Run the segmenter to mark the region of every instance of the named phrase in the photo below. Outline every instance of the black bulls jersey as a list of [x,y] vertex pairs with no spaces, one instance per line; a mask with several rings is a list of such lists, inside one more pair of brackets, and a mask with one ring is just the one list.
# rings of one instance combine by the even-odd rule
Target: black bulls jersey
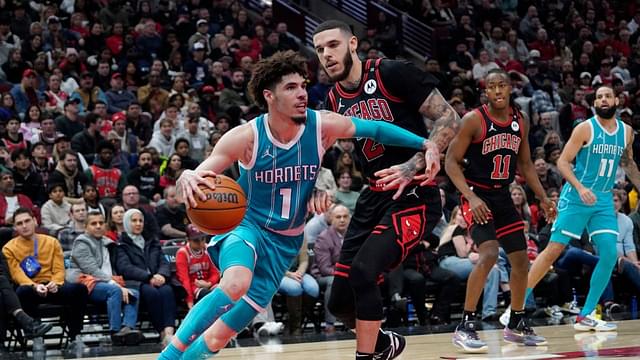
[[515,113],[509,121],[502,123],[491,117],[486,104],[474,110],[480,115],[483,136],[471,142],[465,154],[468,164],[464,171],[465,178],[470,185],[485,189],[497,188],[507,186],[514,181],[517,163],[517,158],[524,131],[521,114],[514,108]]
[[[352,116],[372,120],[380,120],[390,122],[423,137],[427,137],[427,130],[419,109],[437,82],[434,78],[409,63],[384,59],[366,60],[363,64],[362,78],[357,89],[350,91],[343,87],[338,83],[329,91],[326,104],[329,110],[348,116]],[[364,173],[370,179],[375,179],[374,172],[406,161],[417,153],[415,149],[383,145],[367,138],[358,138],[356,146],[356,151]]]

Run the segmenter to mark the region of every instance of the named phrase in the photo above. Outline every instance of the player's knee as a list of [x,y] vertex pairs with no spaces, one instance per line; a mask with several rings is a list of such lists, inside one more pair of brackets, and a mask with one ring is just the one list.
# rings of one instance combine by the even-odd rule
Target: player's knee
[[349,282],[352,288],[356,291],[361,288],[365,288],[373,286],[376,286],[376,282],[377,276],[371,268],[372,267],[360,262],[354,262],[352,265],[349,278]]
[[231,278],[226,281],[221,281],[220,286],[221,290],[225,292],[229,298],[233,301],[237,301],[246,294],[250,286],[250,281],[243,279],[235,279]]
[[212,351],[217,351],[225,347],[229,341],[231,337],[224,337],[216,332],[210,331],[204,332],[204,339],[206,343],[208,348]]
[[480,252],[478,262],[476,266],[482,267],[487,269],[487,271],[493,267],[497,261],[498,255],[498,248],[487,248]]
[[616,247],[617,238],[614,234],[608,233],[604,233],[593,236],[593,241],[597,248],[598,252],[599,260],[605,264],[613,267],[617,259],[617,245]]

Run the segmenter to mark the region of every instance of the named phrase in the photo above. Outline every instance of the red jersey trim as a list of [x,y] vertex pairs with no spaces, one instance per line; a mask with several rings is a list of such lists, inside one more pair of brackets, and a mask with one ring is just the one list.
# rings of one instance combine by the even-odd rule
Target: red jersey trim
[[328,93],[328,97],[330,102],[330,106],[332,107],[332,111],[336,112],[337,110],[337,106],[335,98],[335,96],[333,93],[333,91],[329,91]]
[[362,91],[364,85],[368,79],[368,71],[370,67],[371,60],[367,60],[367,61],[363,69],[364,75],[356,92],[352,94],[345,92],[339,82],[334,86],[336,90],[340,96],[346,99],[352,99],[361,95]]
[[382,60],[383,59],[377,59],[375,65],[376,66],[375,71],[375,75],[379,88],[384,96],[389,100],[393,101],[394,102],[401,103],[405,102],[403,100],[390,94],[387,90],[381,78],[380,72],[379,65]]
[[507,120],[507,121],[503,123],[494,118],[490,113],[486,104],[485,104],[481,106],[488,119],[497,125],[503,127],[507,127],[511,124],[512,120]]
[[476,144],[482,143],[486,137],[487,128],[486,127],[485,119],[481,111],[480,112],[480,108],[476,108],[475,110],[477,114],[481,119],[482,136],[477,140],[472,140],[471,143]]

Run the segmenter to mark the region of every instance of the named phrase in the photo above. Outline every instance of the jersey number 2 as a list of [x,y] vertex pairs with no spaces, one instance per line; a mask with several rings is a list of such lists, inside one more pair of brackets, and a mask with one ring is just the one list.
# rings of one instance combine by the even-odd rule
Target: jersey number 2
[[369,138],[366,138],[362,148],[363,153],[367,160],[367,161],[371,161],[383,155],[385,151],[385,148],[383,144],[374,141]]
[[507,156],[499,155],[495,155],[493,158],[493,170],[491,174],[491,179],[500,180],[508,179],[509,175],[509,170],[511,158],[511,155],[505,155]]

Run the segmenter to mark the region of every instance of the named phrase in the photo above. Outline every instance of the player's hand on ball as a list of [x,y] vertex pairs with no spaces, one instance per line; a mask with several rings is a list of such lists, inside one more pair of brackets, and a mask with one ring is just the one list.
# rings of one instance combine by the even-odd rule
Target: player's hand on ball
[[308,212],[317,214],[321,214],[325,212],[330,208],[333,203],[333,199],[331,195],[327,192],[322,190],[315,189],[313,194],[307,205]]
[[213,183],[206,180],[207,177],[215,177],[216,173],[209,170],[202,170],[198,171],[192,170],[184,170],[177,181],[178,197],[180,202],[185,202],[187,206],[197,207],[196,196],[203,200],[207,199],[204,193],[199,187],[200,183],[214,190],[215,186]]
[[583,203],[587,205],[593,205],[597,200],[597,199],[594,193],[589,189],[585,187],[580,187],[582,188],[578,189],[579,195]]
[[557,208],[555,203],[550,199],[546,197],[540,201],[540,206],[541,206],[544,213],[545,219],[549,222],[553,222],[555,219],[557,215]]
[[478,224],[486,224],[491,216],[491,211],[487,206],[485,202],[478,197],[474,195],[474,196],[468,198],[470,209],[473,215],[474,221]]

